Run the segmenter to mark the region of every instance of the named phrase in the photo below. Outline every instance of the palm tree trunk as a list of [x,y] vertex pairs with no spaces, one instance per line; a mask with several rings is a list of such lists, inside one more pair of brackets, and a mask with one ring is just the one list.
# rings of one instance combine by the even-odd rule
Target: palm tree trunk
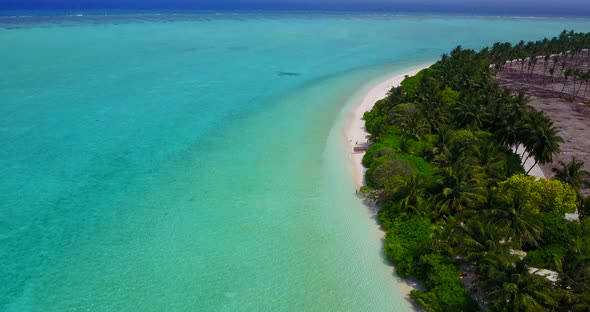
[[548,65],[547,61],[545,59],[544,63],[543,76],[542,85],[545,86],[545,82],[547,69]]
[[582,83],[583,85],[584,80],[580,79],[580,83],[578,88],[576,92],[575,91],[574,100],[578,97],[578,95],[582,88]]
[[575,98],[576,90],[576,75],[574,72],[573,79],[573,88],[572,97],[573,95],[572,102]]
[[537,165],[538,161],[539,160],[535,160],[535,162],[532,166],[531,169],[530,167],[528,171],[527,172],[527,176],[533,168]]
[[565,68],[567,64],[564,60],[564,64],[563,62],[560,67],[561,67],[560,74],[560,76],[563,75]]
[[520,160],[521,160],[521,162],[523,165],[523,167],[526,162],[531,156],[530,152],[527,157],[525,157],[527,158],[523,160],[524,156],[524,153],[523,153]]

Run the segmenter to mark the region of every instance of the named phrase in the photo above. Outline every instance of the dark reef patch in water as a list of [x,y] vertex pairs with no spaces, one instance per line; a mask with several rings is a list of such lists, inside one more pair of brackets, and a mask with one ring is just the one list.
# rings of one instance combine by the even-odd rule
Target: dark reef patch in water
[[282,72],[282,71],[278,73],[278,76],[288,76],[292,77],[301,76],[304,74],[293,72]]

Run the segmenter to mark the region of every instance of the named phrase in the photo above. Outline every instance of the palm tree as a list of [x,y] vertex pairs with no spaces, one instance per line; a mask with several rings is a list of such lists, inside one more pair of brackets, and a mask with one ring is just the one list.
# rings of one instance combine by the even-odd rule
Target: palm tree
[[555,292],[549,280],[536,274],[529,272],[529,268],[520,259],[513,263],[501,263],[490,267],[488,277],[482,284],[486,294],[487,299],[491,301],[490,311],[503,311],[542,312],[550,310],[558,306]]
[[483,119],[485,115],[486,108],[484,105],[474,104],[468,103],[463,101],[456,104],[454,110],[458,120],[460,124],[474,130],[481,129],[483,126]]
[[550,54],[546,54],[543,59],[544,60],[543,67],[543,78],[542,83],[544,87],[545,84],[545,79],[548,68],[549,62],[551,58]]
[[[564,84],[562,88],[561,92],[564,92],[565,88],[567,85],[568,78],[573,75],[572,74],[573,72],[571,68],[567,68],[563,73],[564,79]],[[563,66],[565,67],[565,63],[566,65],[565,61]]]
[[417,113],[413,113],[408,116],[404,129],[405,132],[415,138],[418,139],[422,138],[424,135],[429,134],[431,130],[428,121]]
[[434,203],[437,209],[436,213],[439,215],[452,215],[456,214],[461,215],[466,208],[476,207],[484,198],[484,189],[478,180],[470,176],[471,168],[463,166],[460,162],[454,166],[445,168],[442,173],[442,177],[439,183],[439,192],[433,197]]
[[435,251],[445,254],[452,258],[457,258],[457,256],[461,255],[463,250],[460,248],[463,244],[462,235],[460,234],[463,230],[463,222],[454,216],[445,216],[438,220],[436,226],[433,226],[433,231],[432,246]]
[[[571,97],[573,102],[574,101],[576,97],[577,92],[576,89],[576,81],[578,77],[579,79],[579,71],[576,69],[571,69],[571,74],[573,82],[573,86],[572,97]],[[581,84],[580,85],[581,87]]]
[[530,121],[529,125],[528,138],[524,143],[530,158],[532,156],[535,160],[535,162],[531,168],[527,171],[527,175],[538,163],[543,164],[551,162],[554,155],[560,152],[560,144],[564,141],[558,134],[558,130],[553,126],[553,122],[545,116],[543,112],[532,111],[529,115]]
[[495,129],[494,134],[499,142],[504,146],[508,148],[519,145],[520,141],[521,125],[516,123],[510,120],[504,119],[499,121],[499,123]]
[[569,311],[588,311],[590,307],[590,259],[588,256],[590,253],[588,242],[583,239],[578,239],[569,246],[565,255],[561,260],[558,266],[559,277],[556,284],[563,290],[562,305],[567,306]]
[[474,156],[478,159],[478,163],[485,171],[488,177],[497,182],[506,178],[504,164],[504,160],[499,151],[496,142],[483,142],[477,146]]
[[504,239],[513,243],[518,248],[522,247],[525,243],[536,247],[541,236],[541,230],[540,225],[536,224],[537,220],[533,215],[529,208],[525,206],[519,196],[515,196],[507,200],[508,202],[501,202],[495,203],[495,206],[489,207],[487,217],[488,222],[497,226],[500,231],[504,235]]
[[538,61],[538,60],[535,53],[534,53],[530,59],[529,63],[530,73],[530,78],[532,78],[534,73],[535,68]]
[[430,127],[429,123],[425,120],[417,110],[416,105],[412,104],[402,104],[404,105],[399,105],[393,108],[389,114],[389,118],[393,124],[397,124],[405,133],[416,138],[420,138],[422,135],[430,133]]
[[581,203],[578,210],[579,218],[581,220],[585,219],[586,217],[590,216],[590,197],[586,197],[581,200]]
[[[528,104],[531,98],[520,91],[515,97],[509,97],[508,101],[503,104],[495,113],[498,119],[496,123],[493,127],[494,134],[496,137],[505,147],[510,148],[516,146],[516,153],[518,153],[518,145],[524,142],[528,135],[529,124],[526,117],[529,115],[532,110]],[[501,93],[501,98],[505,99],[506,95]]]
[[462,227],[463,233],[460,239],[461,243],[457,246],[455,248],[461,251],[467,261],[477,263],[481,263],[491,255],[499,255],[509,253],[509,246],[505,243],[501,243],[502,238],[497,226],[483,221],[484,220],[471,220]]
[[404,153],[408,153],[408,151],[410,147],[410,140],[411,138],[404,134],[400,137],[399,147],[398,148],[400,152]]
[[430,128],[433,132],[438,130],[444,127],[450,123],[450,115],[448,110],[445,105],[438,101],[424,101],[420,107],[420,112],[422,116],[428,123]]
[[569,163],[562,162],[564,161],[559,161],[559,167],[552,168],[552,172],[555,174],[554,178],[568,184],[573,188],[579,192],[581,188],[587,181],[590,176],[590,172],[583,169],[584,163],[585,162],[578,160],[574,155]]
[[554,82],[554,78],[555,70],[556,70],[558,65],[559,65],[559,57],[560,56],[556,55],[553,57],[552,74],[551,72],[552,82]]
[[523,92],[518,92],[516,96],[513,99],[512,103],[516,109],[515,112],[517,114],[523,115],[522,114],[526,109],[530,109],[530,108],[529,104],[531,100],[531,98]]
[[414,214],[423,215],[419,208],[424,208],[424,206],[420,204],[425,200],[428,195],[426,191],[427,186],[425,180],[419,176],[413,175],[408,178],[404,179],[394,190],[392,194],[392,199],[399,204],[399,206],[404,212],[416,213]]
[[590,79],[590,70],[584,73],[583,77],[585,84],[585,86],[583,98],[584,102],[586,99],[587,92],[588,90],[588,86]]
[[437,152],[441,152],[449,146],[452,142],[453,135],[452,137],[453,132],[448,126],[444,126],[438,129],[438,134],[434,143],[433,144],[437,151]]
[[585,83],[586,77],[586,72],[576,69],[575,73],[579,81],[579,85],[578,89],[574,91],[574,101],[578,96],[582,89],[582,85]]

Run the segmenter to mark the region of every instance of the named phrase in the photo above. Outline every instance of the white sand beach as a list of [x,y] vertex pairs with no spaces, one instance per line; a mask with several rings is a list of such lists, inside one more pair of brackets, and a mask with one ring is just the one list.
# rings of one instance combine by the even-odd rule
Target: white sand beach
[[[364,177],[365,169],[362,164],[362,159],[365,153],[354,153],[353,148],[356,144],[366,142],[368,133],[366,132],[363,117],[365,112],[371,110],[375,103],[379,100],[385,98],[392,87],[397,86],[404,80],[405,76],[411,76],[416,74],[423,69],[431,65],[422,65],[407,72],[393,76],[381,81],[367,89],[366,93],[362,96],[351,106],[351,110],[348,113],[343,133],[346,144],[345,145],[347,149],[346,153],[349,160],[356,188],[360,188],[364,183]],[[420,286],[415,279],[404,279],[398,278],[397,280],[401,287],[403,295],[408,296],[413,289],[419,289]],[[379,229],[378,232],[381,239],[385,239],[385,232]]]
[[407,72],[390,77],[380,82],[369,88],[365,95],[360,98],[358,102],[354,104],[347,117],[348,121],[346,124],[344,136],[347,143],[348,152],[352,167],[356,186],[359,188],[364,184],[364,175],[365,169],[361,164],[364,153],[353,153],[353,147],[358,143],[366,142],[368,134],[365,129],[363,117],[364,113],[370,110],[378,100],[385,98],[392,87],[397,86],[404,80],[405,76],[412,76],[431,65],[422,65]]

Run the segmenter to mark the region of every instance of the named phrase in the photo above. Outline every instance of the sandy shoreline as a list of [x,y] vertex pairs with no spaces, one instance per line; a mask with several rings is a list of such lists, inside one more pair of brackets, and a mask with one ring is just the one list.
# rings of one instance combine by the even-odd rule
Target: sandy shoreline
[[[392,87],[397,86],[404,80],[405,76],[413,76],[423,69],[431,65],[422,65],[403,73],[395,75],[381,81],[368,88],[364,95],[357,100],[351,107],[350,111],[347,113],[343,136],[345,142],[346,152],[352,172],[356,189],[360,188],[364,183],[364,174],[366,170],[362,165],[362,159],[365,153],[353,153],[353,148],[357,143],[366,142],[366,137],[368,134],[365,129],[364,121],[362,118],[365,112],[371,110],[375,103],[379,100],[385,98]],[[397,278],[402,292],[406,297],[414,289],[419,288],[418,284],[415,280]],[[381,239],[385,238],[385,232],[379,228],[378,231]]]
[[370,87],[366,93],[354,105],[347,115],[347,122],[345,123],[344,136],[346,144],[348,157],[353,170],[353,174],[356,187],[359,188],[364,184],[364,177],[365,169],[361,164],[364,153],[353,153],[352,151],[357,142],[366,142],[366,137],[368,134],[365,130],[364,121],[362,118],[365,112],[371,110],[376,102],[386,97],[388,92],[392,87],[397,86],[404,80],[405,76],[412,76],[431,65],[422,65],[418,67],[401,74],[390,77]]

